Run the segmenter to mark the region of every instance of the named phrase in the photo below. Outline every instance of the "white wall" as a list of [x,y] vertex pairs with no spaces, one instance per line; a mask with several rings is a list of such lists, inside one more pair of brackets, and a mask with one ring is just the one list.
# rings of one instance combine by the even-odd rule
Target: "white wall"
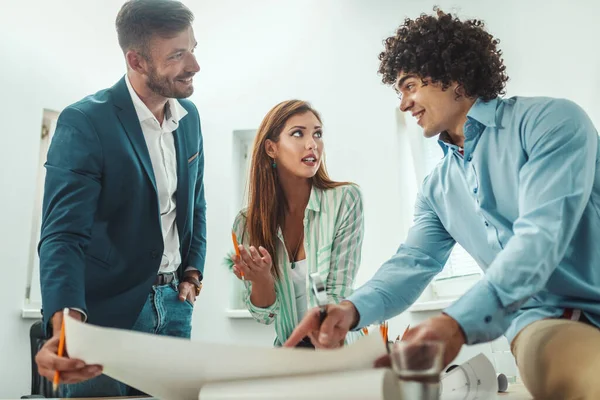
[[[394,108],[397,104],[393,91],[381,85],[376,72],[383,41],[405,17],[432,10],[427,2],[412,0],[251,1],[187,1],[196,15],[195,31],[199,42],[198,57],[202,69],[196,80],[196,92],[192,98],[200,108],[205,138],[208,215],[208,247],[205,288],[196,309],[193,334],[195,339],[223,342],[241,342],[269,346],[273,337],[271,329],[247,320],[228,320],[222,311],[229,306],[229,274],[220,263],[230,245],[229,228],[236,211],[232,205],[233,184],[227,185],[231,173],[232,130],[256,128],[265,112],[278,101],[294,97],[309,100],[323,114],[329,171],[334,179],[355,181],[361,185],[365,195],[366,233],[359,282],[364,282],[397,247],[404,236],[414,189],[411,172],[397,156],[405,153],[396,134]],[[2,156],[0,160],[2,227],[0,234],[3,284],[0,311],[0,398],[17,397],[29,391],[28,321],[19,318],[24,294],[42,108],[58,110],[88,94],[113,84],[125,72],[113,24],[121,0],[65,0],[24,2],[9,0],[0,3],[0,73],[2,132]],[[500,38],[511,79],[508,94],[566,96],[581,104],[600,127],[600,101],[595,93],[600,87],[600,55],[595,51],[600,28],[592,26],[594,16],[600,14],[600,4],[590,1],[530,1],[482,2],[467,0],[460,2],[438,1],[443,6],[458,4],[462,15],[483,17],[492,32]],[[399,333],[412,318],[408,314],[392,322],[390,332]]]

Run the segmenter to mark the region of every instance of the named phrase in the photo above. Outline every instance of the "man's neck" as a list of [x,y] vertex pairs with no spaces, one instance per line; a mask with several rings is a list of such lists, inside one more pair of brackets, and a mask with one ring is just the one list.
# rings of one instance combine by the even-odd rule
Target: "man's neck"
[[165,113],[165,106],[168,101],[168,99],[155,93],[149,89],[141,76],[131,71],[128,72],[128,77],[132,87],[140,99],[149,109],[161,125],[163,121]]
[[463,101],[463,106],[460,112],[455,120],[453,125],[449,129],[445,130],[453,144],[462,148],[464,147],[464,142],[465,138],[464,133],[464,126],[467,120],[467,116],[476,99],[466,99],[466,97]]
[[462,148],[464,147],[464,142],[465,138],[464,133],[464,125],[467,119],[465,114],[464,119],[461,119],[462,122],[459,122],[459,125],[453,128],[446,131],[446,132],[451,143]]

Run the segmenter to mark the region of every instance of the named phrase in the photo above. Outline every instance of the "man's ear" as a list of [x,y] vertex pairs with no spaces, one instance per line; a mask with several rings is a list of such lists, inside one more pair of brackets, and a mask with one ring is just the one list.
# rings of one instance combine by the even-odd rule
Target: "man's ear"
[[277,144],[268,138],[265,142],[265,150],[266,152],[269,157],[275,159],[277,155]]
[[456,96],[456,99],[463,97],[466,97],[466,93],[463,85],[456,83],[452,86],[454,86],[454,90],[453,90]]
[[138,52],[134,50],[128,50],[125,55],[127,64],[129,68],[143,75],[147,75],[147,69],[148,63],[146,59]]

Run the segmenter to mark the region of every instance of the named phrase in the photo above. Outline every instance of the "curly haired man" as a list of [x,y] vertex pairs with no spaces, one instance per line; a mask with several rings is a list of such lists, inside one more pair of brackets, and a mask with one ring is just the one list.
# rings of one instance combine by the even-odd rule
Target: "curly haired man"
[[399,314],[412,304],[435,275],[442,270],[455,243],[465,248],[484,270],[483,278],[440,315],[426,321],[408,331],[406,340],[416,343],[431,339],[445,342],[444,362],[449,363],[456,357],[463,345],[489,342],[505,334],[510,342],[523,381],[536,399],[600,399],[600,380],[596,377],[600,364],[600,249],[595,238],[600,237],[600,157],[598,133],[587,115],[579,106],[568,100],[538,97],[502,98],[507,77],[498,42],[479,20],[461,20],[436,8],[436,13],[405,20],[394,36],[387,38],[384,51],[379,55],[382,82],[394,87],[400,98],[400,109],[416,118],[426,137],[437,137],[445,155],[424,181],[416,202],[414,223],[406,240],[391,259],[384,263],[373,278],[338,306],[329,306],[327,318],[320,324],[317,310],[309,313],[285,345],[290,346],[308,334],[325,344],[339,340],[346,332]]

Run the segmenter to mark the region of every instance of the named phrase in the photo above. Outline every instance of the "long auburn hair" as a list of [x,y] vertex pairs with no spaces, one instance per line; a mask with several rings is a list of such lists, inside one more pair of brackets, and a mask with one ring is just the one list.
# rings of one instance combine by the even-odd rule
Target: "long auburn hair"
[[[320,115],[308,102],[297,100],[288,100],[278,104],[269,111],[262,121],[255,137],[249,178],[248,205],[246,220],[247,231],[249,235],[250,243],[261,245],[267,250],[272,257],[273,263],[271,272],[276,278],[280,277],[277,261],[276,248],[277,229],[282,224],[285,213],[286,200],[279,181],[277,171],[272,165],[273,161],[266,152],[266,139],[278,142],[282,131],[288,119],[295,115],[310,112],[322,123]],[[330,189],[348,184],[348,182],[335,182],[330,179],[327,172],[323,154],[320,166],[315,176],[311,178],[311,185],[319,189]]]

